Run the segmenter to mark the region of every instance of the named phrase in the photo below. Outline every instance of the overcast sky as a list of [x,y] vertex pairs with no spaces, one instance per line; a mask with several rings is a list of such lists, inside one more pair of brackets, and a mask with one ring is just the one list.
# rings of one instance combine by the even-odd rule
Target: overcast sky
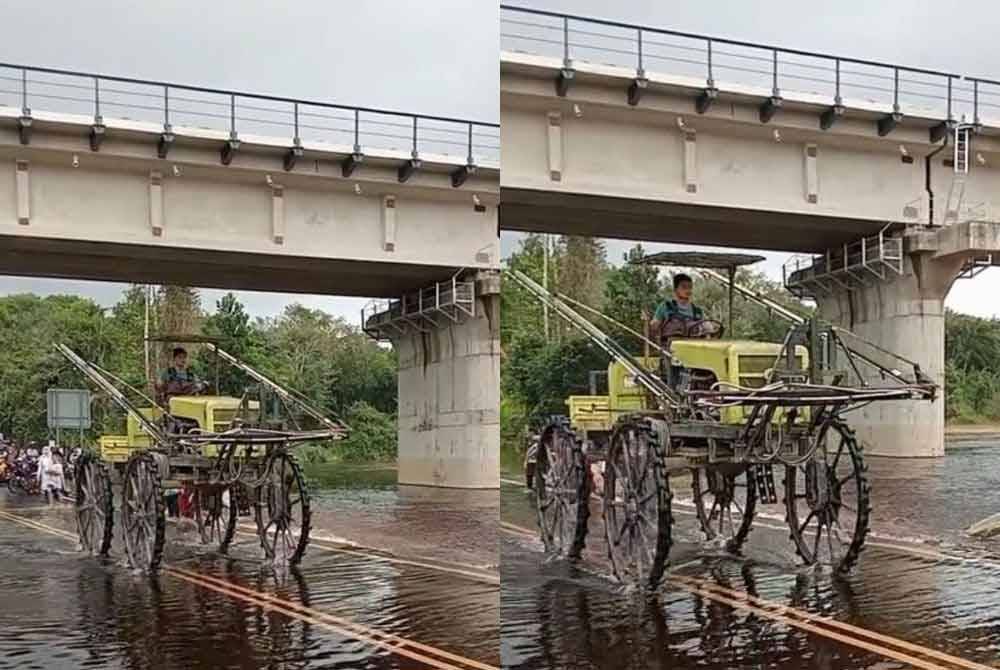
[[[511,0],[508,4],[690,32],[865,59],[881,61],[1000,80],[1000,43],[996,35],[1000,15],[995,1],[969,0],[954,8],[932,0],[844,0],[828,3],[793,0],[681,0],[667,3],[660,0],[622,0],[612,3],[601,0]],[[992,269],[972,280],[957,281],[946,303],[953,309],[983,316],[1000,315],[1000,269]],[[768,260],[759,267],[778,280],[786,254],[767,254]],[[608,241],[609,259],[617,262],[632,243]],[[503,248],[508,251],[517,244],[513,235],[505,235]],[[679,248],[662,245],[643,245],[656,249]]]
[[[168,81],[494,122],[498,121],[498,4],[476,0],[424,0],[417,2],[366,0],[359,2],[320,0],[164,0],[157,2],[106,0],[96,4],[69,0],[33,0],[29,2],[0,1],[0,61]],[[362,299],[239,293],[253,314],[269,316],[293,300],[321,308],[358,322]],[[105,306],[114,303],[121,291],[120,285],[0,277],[0,292],[76,292],[96,298]],[[205,302],[212,304],[220,292],[204,291]]]
[[[37,0],[27,3],[4,2],[0,33],[0,60],[148,78],[493,121],[498,119],[498,67],[499,31],[497,3],[486,0],[367,0],[363,2],[230,0],[141,2],[108,0],[97,5],[66,0]],[[1000,78],[1000,46],[995,35],[995,3],[970,0],[957,12],[930,0],[843,1],[836,3],[814,3],[791,0],[750,1],[712,0],[665,2],[659,0],[536,0],[510,3],[650,25],[983,76]],[[950,307],[987,316],[999,313],[1000,271],[992,270],[972,281],[958,282],[949,299]],[[357,322],[362,299],[241,293],[253,314],[271,315],[293,300],[324,308]],[[110,284],[0,278],[0,293],[29,290],[38,292],[77,291],[111,305],[121,288]],[[777,276],[783,256],[772,254],[764,269]],[[628,243],[609,242],[609,258],[618,260]],[[206,302],[213,303],[219,292],[205,291]],[[516,242],[505,235],[504,248],[509,250]]]

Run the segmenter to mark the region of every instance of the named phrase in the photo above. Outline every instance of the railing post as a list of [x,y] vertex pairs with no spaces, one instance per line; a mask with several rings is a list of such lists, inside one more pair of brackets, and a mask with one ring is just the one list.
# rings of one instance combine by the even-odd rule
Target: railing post
[[978,80],[973,80],[973,102],[974,106],[973,115],[973,121],[974,125],[978,126],[980,121],[979,119],[978,98]]
[[30,116],[31,111],[28,105],[27,90],[27,69],[23,67],[22,72],[22,115],[26,117]]
[[894,71],[894,98],[893,111],[898,114],[900,110],[899,101],[899,68],[895,66]]
[[94,77],[95,110],[94,120],[96,125],[101,125],[102,121],[102,118],[100,110],[100,97],[99,78]]
[[230,133],[230,140],[237,140],[236,126],[235,105],[235,95],[231,93],[230,98],[230,120],[231,124]]
[[569,41],[569,16],[563,16],[563,39],[564,55],[563,64],[565,69],[571,69],[571,65]]
[[473,123],[469,121],[468,128],[468,148],[467,165],[474,165],[473,144]]
[[772,50],[773,60],[773,81],[772,94],[774,98],[780,98],[780,90],[778,84],[778,53],[777,49]]
[[953,120],[953,112],[952,108],[953,102],[953,87],[952,76],[948,74],[947,81],[947,119],[949,122]]
[[835,58],[835,95],[834,102],[835,106],[840,106],[842,103],[841,88],[841,62],[840,58]]
[[415,161],[419,156],[418,149],[418,117],[413,115],[413,128],[412,151],[412,157]]
[[170,122],[169,111],[169,87],[165,85],[163,89],[164,109],[164,131],[169,133],[171,128]]
[[712,40],[708,38],[707,43],[707,86],[710,90],[714,88],[713,59],[713,47]]
[[300,134],[299,129],[299,104],[297,101],[293,103],[294,129],[294,134],[293,143],[295,147],[300,146],[301,142]]
[[643,33],[642,28],[637,28],[637,77],[644,77],[643,50],[642,35]]
[[355,108],[354,113],[354,154],[357,155],[361,154],[361,149],[359,133],[359,110]]

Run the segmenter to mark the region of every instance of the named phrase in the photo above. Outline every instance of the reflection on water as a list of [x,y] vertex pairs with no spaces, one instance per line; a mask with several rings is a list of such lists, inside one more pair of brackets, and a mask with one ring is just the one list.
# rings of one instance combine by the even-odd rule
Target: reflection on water
[[[130,573],[121,563],[121,542],[116,538],[113,552],[120,557],[103,561],[78,554],[70,542],[0,519],[0,668],[379,668],[425,667],[414,661],[321,627],[185,581],[167,572],[154,579]],[[276,572],[261,566],[254,536],[239,536],[229,558],[218,556],[192,541],[194,535],[169,526],[166,560],[170,565],[218,578],[388,633],[490,664],[499,664],[498,620],[499,598],[497,585],[424,567],[388,562],[366,553],[339,553],[331,543],[313,543],[300,570]],[[450,492],[396,490],[394,470],[354,466],[326,467],[308,472],[313,486],[314,526],[318,536],[346,535],[364,541],[369,530],[376,536],[394,537],[402,555],[411,556],[415,546],[406,545],[407,523],[435,530],[414,545],[443,545],[442,537],[454,537],[456,545],[485,563],[496,562],[497,492],[463,492],[464,499]],[[0,508],[64,529],[74,529],[70,508],[39,509],[37,501],[0,495]],[[465,535],[483,531],[487,523],[463,518],[492,510],[492,534],[475,539]],[[436,501],[444,513],[434,515]]]
[[[674,574],[756,596],[773,603],[830,618],[983,663],[995,663],[1000,656],[1000,563],[962,530],[973,521],[1000,511],[1000,448],[988,445],[951,452],[945,459],[910,461],[870,458],[875,530],[880,537],[926,538],[935,542],[911,544],[919,553],[902,551],[875,540],[862,556],[858,569],[845,579],[802,568],[793,553],[779,506],[765,506],[747,545],[745,560],[720,556],[701,545],[694,517],[676,505],[676,543],[671,555]],[[763,615],[760,610],[736,608],[691,592],[680,580],[671,580],[653,600],[623,592],[610,579],[598,509],[594,512],[584,560],[575,566],[562,561],[546,561],[535,537],[506,533],[502,546],[501,634],[503,667],[522,669],[597,668],[611,670],[639,668],[771,668],[840,670],[902,668],[906,664]],[[519,487],[504,486],[501,510],[505,522],[534,529],[532,498]],[[687,496],[685,482],[677,480],[674,500]],[[957,559],[941,558],[941,546]]]

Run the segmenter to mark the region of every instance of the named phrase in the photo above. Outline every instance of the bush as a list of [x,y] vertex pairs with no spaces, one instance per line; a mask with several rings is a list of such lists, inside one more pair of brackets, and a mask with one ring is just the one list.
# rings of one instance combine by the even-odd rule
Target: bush
[[347,438],[337,443],[336,450],[341,459],[355,461],[359,460],[380,461],[396,460],[397,454],[397,427],[395,417],[380,411],[366,402],[360,400],[351,405],[344,419],[351,428]]

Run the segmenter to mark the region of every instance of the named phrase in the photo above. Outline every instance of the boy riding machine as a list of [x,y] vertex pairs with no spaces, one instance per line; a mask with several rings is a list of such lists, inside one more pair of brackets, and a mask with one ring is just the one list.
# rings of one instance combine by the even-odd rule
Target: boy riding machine
[[[258,537],[267,560],[292,564],[300,562],[310,538],[310,505],[304,477],[289,449],[299,443],[341,439],[347,434],[347,425],[327,418],[300,395],[277,384],[221,348],[210,338],[166,336],[152,339],[208,344],[216,358],[216,370],[221,359],[254,381],[240,396],[168,394],[162,404],[93,362],[86,361],[62,343],[55,348],[127,414],[128,436],[102,436],[100,454],[89,452],[81,456],[76,481],[76,513],[81,546],[93,555],[106,555],[111,547],[114,510],[111,469],[117,470],[121,484],[121,523],[127,558],[132,568],[152,572],[161,564],[166,524],[165,491],[181,489],[193,492],[192,511],[202,541],[225,553],[234,537],[240,511],[252,511]],[[298,420],[307,417],[318,427],[304,431]],[[125,392],[147,404],[141,408]]]
[[[782,344],[722,339],[724,328],[718,321],[665,322],[660,343],[633,332],[659,355],[636,357],[569,305],[573,299],[551,293],[522,272],[507,270],[508,277],[587,336],[611,357],[608,397],[570,397],[571,418],[553,421],[542,430],[534,479],[540,535],[548,553],[578,559],[587,535],[594,475],[603,471],[603,518],[610,561],[616,578],[626,584],[655,589],[663,577],[672,543],[672,496],[668,475],[691,474],[691,503],[707,539],[730,552],[738,554],[749,533],[758,503],[783,503],[792,541],[805,564],[829,564],[837,573],[849,571],[858,559],[869,529],[870,493],[863,450],[843,416],[852,409],[874,402],[934,399],[938,387],[915,364],[816,318],[806,318],[734,281],[737,267],[762,258],[735,254],[667,253],[641,258],[638,263],[690,267],[729,287],[730,325],[734,291],[791,323]],[[775,483],[774,467],[785,471],[780,490]]]

